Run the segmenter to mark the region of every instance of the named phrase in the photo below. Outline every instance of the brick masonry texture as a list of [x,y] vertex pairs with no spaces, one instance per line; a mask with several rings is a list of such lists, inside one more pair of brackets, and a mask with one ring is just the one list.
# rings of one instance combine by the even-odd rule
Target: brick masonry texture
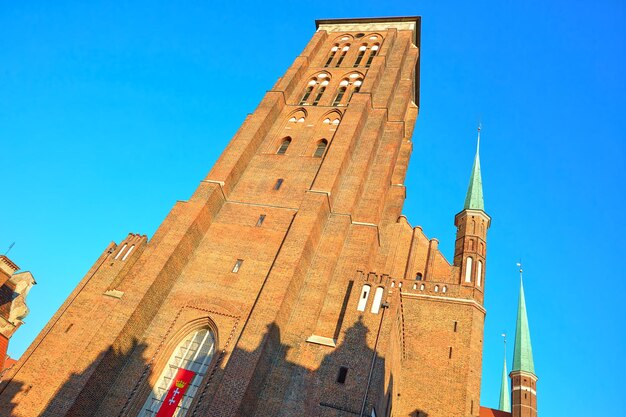
[[[111,243],[0,385],[0,414],[13,417],[48,416],[137,416],[177,344],[194,329],[210,327],[216,341],[216,353],[186,415],[211,417],[284,416],[340,417],[357,415],[444,417],[478,416],[483,336],[487,216],[482,212],[460,212],[455,220],[458,230],[453,265],[438,251],[436,239],[429,239],[419,227],[412,227],[401,213],[405,195],[404,180],[412,148],[411,137],[419,109],[419,18],[357,21],[343,28],[321,24],[300,56],[271,89],[229,143],[225,151],[188,201],[177,203],[151,239],[131,233],[119,244]],[[329,81],[318,103],[312,105],[321,85],[317,84],[306,104],[299,104],[311,79]],[[336,54],[330,66],[324,67],[334,45],[350,46],[340,66]],[[466,280],[466,258],[483,261],[482,278],[474,266]],[[349,82],[342,106],[331,106],[344,80]],[[372,312],[376,289],[383,288],[382,309]],[[371,287],[364,311],[357,310],[365,284]],[[328,142],[323,157],[313,156],[321,138]],[[276,153],[287,136],[292,140],[283,156]],[[348,369],[344,384],[336,381],[340,366]],[[367,48],[359,66],[354,67],[361,45]],[[244,260],[237,272],[231,272],[237,259]],[[380,47],[367,67],[373,45]],[[284,179],[281,188],[274,189],[277,179]]]

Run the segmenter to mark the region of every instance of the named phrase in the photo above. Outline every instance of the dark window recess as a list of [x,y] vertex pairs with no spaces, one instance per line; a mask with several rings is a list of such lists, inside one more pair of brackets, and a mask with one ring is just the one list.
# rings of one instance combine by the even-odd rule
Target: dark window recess
[[368,68],[370,67],[374,57],[376,56],[377,51],[376,49],[372,49],[369,56],[365,66]]
[[306,90],[299,104],[302,105],[306,104],[307,100],[309,97],[313,89],[312,85],[311,87],[310,85]]
[[348,369],[349,368],[341,366],[343,367],[340,367],[337,378],[337,383],[345,384],[343,383],[345,383],[348,371]]
[[329,67],[331,63],[334,58],[336,51],[331,51],[331,53],[327,61],[324,66],[325,67]]
[[421,273],[417,273],[415,278],[417,282],[418,281],[421,281],[423,279],[423,275]]
[[323,85],[319,90],[312,104],[313,106],[317,106],[325,90],[325,88]]
[[325,140],[320,140],[322,141],[318,142],[316,149],[314,153],[313,157],[317,158],[321,158],[324,154],[327,146],[327,141]]
[[278,179],[275,184],[274,186],[274,190],[279,190],[281,187],[284,181],[283,179]]
[[452,347],[449,347],[449,359],[453,358],[452,357]]
[[332,105],[332,106],[336,106],[339,105],[345,93],[346,89],[345,87],[340,87],[340,88],[336,97]]
[[278,155],[284,155],[286,152],[291,142],[291,139],[285,139],[281,144],[277,152]]
[[263,223],[266,216],[265,214],[261,214],[258,219],[256,225],[256,227],[260,227]]
[[347,51],[343,51],[338,60],[335,66],[336,67],[340,67],[341,64],[345,56]]
[[357,58],[353,66],[354,67],[358,67],[362,60],[365,53],[365,50],[361,50],[363,51],[359,51]]
[[457,332],[457,327],[458,323],[456,320],[454,323],[454,332]]

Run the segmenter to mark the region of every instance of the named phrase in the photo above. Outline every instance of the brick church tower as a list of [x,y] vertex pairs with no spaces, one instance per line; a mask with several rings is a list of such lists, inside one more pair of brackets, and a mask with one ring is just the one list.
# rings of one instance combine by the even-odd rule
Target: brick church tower
[[314,416],[479,417],[486,260],[486,236],[491,220],[484,210],[479,157],[477,151],[464,209],[453,219],[458,229],[453,264],[440,253],[437,242],[401,215],[406,192],[404,181],[412,148],[413,127],[419,110],[420,17],[320,20],[310,42],[246,120],[189,201],[178,201],[152,238],[131,233],[119,244],[111,243],[16,365],[0,389],[0,410],[10,410],[9,416],[190,417]]

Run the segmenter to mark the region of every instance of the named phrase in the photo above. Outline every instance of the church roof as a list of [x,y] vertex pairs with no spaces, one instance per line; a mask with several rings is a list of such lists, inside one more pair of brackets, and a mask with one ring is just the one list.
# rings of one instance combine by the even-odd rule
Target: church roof
[[467,193],[465,202],[464,209],[484,210],[483,192],[482,185],[482,179],[481,175],[479,154],[480,136],[480,128],[478,134],[477,148]]
[[535,374],[530,334],[525,301],[523,285],[523,282],[520,276],[520,292],[517,318],[515,344],[514,349],[513,367],[512,371],[523,371]]
[[511,413],[499,410],[489,408],[481,406],[479,412],[479,417],[511,417]]

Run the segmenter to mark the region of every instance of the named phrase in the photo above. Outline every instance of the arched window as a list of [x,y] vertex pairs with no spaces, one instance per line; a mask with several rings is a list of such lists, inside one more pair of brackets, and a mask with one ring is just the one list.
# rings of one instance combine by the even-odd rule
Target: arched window
[[342,48],[341,53],[337,62],[335,66],[335,67],[339,67],[344,59],[349,49],[349,45],[347,45]]
[[316,80],[311,80],[308,85],[302,98],[299,104],[299,105],[303,105],[306,104],[307,101],[313,90],[313,89],[316,84]]
[[336,106],[340,105],[342,99],[344,95],[348,84],[346,80],[346,85],[340,85],[340,87],[336,96],[333,102],[332,106]]
[[384,288],[382,287],[378,287],[375,292],[375,294],[371,308],[371,313],[376,314],[378,314],[379,311],[382,303],[382,299],[384,294]]
[[321,158],[324,154],[328,143],[326,139],[321,139],[318,143],[315,151],[313,157],[317,158]]
[[338,52],[339,47],[340,46],[336,45],[331,48],[331,50],[328,59],[325,64],[324,67],[329,67],[336,54],[337,50]]
[[466,282],[471,282],[472,266],[472,261],[473,261],[471,257],[468,257],[466,261],[465,281]]
[[476,283],[480,288],[482,281],[482,267],[483,265],[481,260],[478,260],[477,263],[477,267]]
[[366,63],[365,67],[369,68],[373,60],[373,59],[376,55],[379,48],[379,45],[373,45],[370,51],[370,54]]
[[127,247],[127,246],[126,242],[121,249],[115,257],[114,259],[116,260],[120,257]]
[[422,273],[417,273],[415,278],[417,282],[418,281],[420,281],[424,278],[423,277]]
[[291,138],[288,137],[283,140],[278,150],[277,151],[277,155],[284,155],[286,152],[291,142]]
[[155,417],[162,406],[177,407],[174,413],[175,417],[185,417],[201,382],[207,371],[215,350],[215,341],[212,333],[207,327],[190,333],[174,350],[141,411],[139,417]]
[[371,287],[371,286],[367,284],[363,286],[361,294],[359,300],[357,308],[357,311],[365,311],[366,306]]
[[445,293],[447,292],[447,286],[444,285],[442,288],[442,292]]
[[366,51],[367,47],[366,45],[362,45],[359,49],[357,57],[353,67],[358,67],[360,64]]
[[434,292],[438,293],[439,291],[439,285],[435,285],[434,290]]
[[122,258],[122,261],[125,261],[134,249],[135,247],[135,245],[131,245],[131,246]]
[[359,92],[362,84],[362,79],[358,79],[352,83],[353,87],[353,88],[347,101],[348,103],[350,102],[353,95],[355,93]]
[[320,87],[312,104],[314,106],[316,106],[319,102],[322,97],[323,93],[325,92],[326,86],[327,86],[329,82],[328,80],[325,80],[320,83]]

